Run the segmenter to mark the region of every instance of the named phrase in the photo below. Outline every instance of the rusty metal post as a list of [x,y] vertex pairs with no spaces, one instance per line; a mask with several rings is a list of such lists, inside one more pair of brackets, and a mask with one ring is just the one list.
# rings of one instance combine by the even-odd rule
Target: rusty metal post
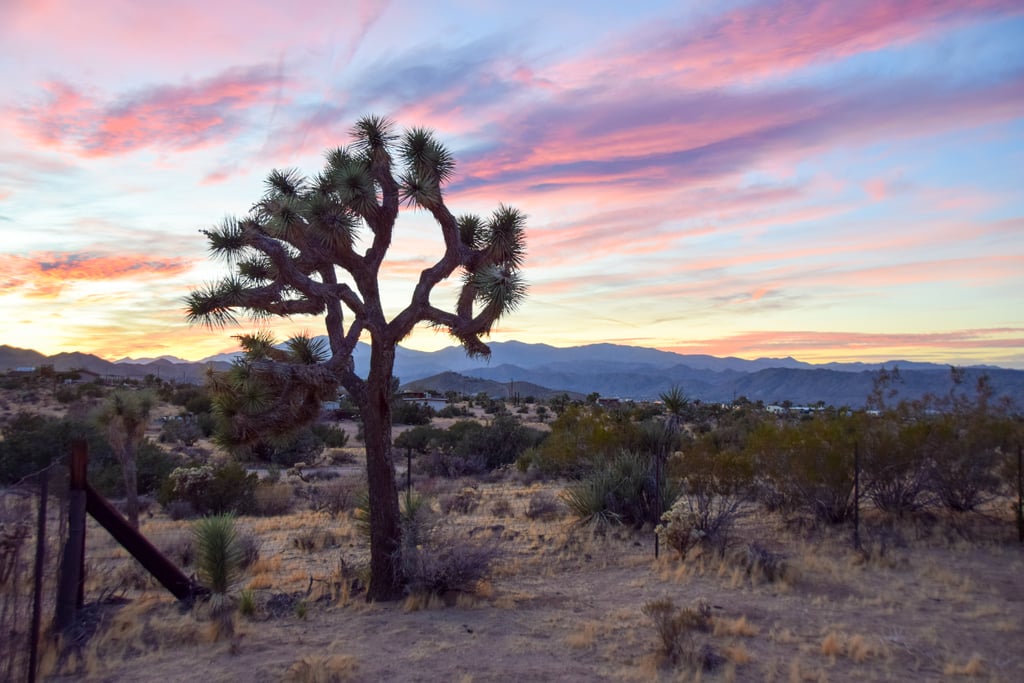
[[84,561],[86,514],[86,475],[88,459],[87,445],[84,440],[76,439],[72,444],[69,487],[68,536],[64,548],[61,562],[57,601],[56,626],[61,629],[65,628],[74,620],[75,614],[82,604],[84,580]]

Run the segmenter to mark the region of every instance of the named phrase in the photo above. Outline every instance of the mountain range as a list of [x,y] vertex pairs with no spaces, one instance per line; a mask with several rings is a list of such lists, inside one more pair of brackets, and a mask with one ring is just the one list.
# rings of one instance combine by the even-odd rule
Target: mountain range
[[[564,348],[513,341],[491,343],[492,355],[489,361],[468,357],[459,346],[428,352],[398,347],[394,372],[408,388],[462,391],[475,394],[484,391],[495,396],[506,396],[512,387],[522,396],[531,394],[539,398],[564,391],[577,396],[596,392],[603,397],[638,400],[653,399],[677,385],[691,399],[728,402],[741,396],[770,403],[812,404],[822,400],[828,405],[863,407],[879,368],[899,368],[901,381],[895,384],[893,400],[919,398],[926,394],[947,394],[952,386],[949,366],[901,360],[878,363],[832,363],[816,365],[789,358],[761,358],[754,360],[703,355],[685,355],[656,349],[610,344],[596,344]],[[200,382],[207,368],[226,369],[235,354],[222,354],[191,363],[168,355],[155,359],[122,359],[113,363],[90,354],[63,353],[48,357],[30,350],[0,345],[0,371],[51,363],[56,370],[85,369],[103,376],[142,378],[151,375],[173,381]],[[1019,406],[1024,406],[1024,371],[991,366],[966,367],[963,387],[971,391],[980,375],[987,375],[997,396],[1007,396]],[[369,346],[360,342],[353,356],[357,373],[365,376],[369,365]]]

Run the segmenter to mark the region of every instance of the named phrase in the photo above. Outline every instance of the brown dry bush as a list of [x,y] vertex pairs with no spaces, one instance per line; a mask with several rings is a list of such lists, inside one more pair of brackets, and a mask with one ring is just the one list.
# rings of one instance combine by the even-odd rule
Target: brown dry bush
[[669,663],[673,665],[685,664],[707,672],[716,668],[725,660],[707,643],[700,643],[695,637],[695,633],[705,633],[711,631],[712,623],[710,612],[710,605],[703,601],[691,608],[678,608],[669,597],[645,603],[641,611],[653,621],[659,637],[659,654]]
[[260,516],[281,516],[286,515],[291,511],[293,500],[293,489],[291,485],[284,483],[263,483],[255,489],[252,510],[253,514]]
[[457,513],[464,514],[468,514],[474,511],[480,503],[480,493],[478,489],[473,487],[466,487],[454,495],[448,495],[441,497],[440,502],[441,511],[445,514]]
[[532,520],[552,520],[562,516],[565,508],[562,502],[548,491],[540,491],[533,494],[529,499],[525,513],[526,517]]

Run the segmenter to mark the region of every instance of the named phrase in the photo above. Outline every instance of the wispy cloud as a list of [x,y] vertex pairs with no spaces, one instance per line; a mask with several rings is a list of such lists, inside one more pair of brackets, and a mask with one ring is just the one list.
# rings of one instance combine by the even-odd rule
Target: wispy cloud
[[169,150],[187,150],[223,142],[241,130],[252,107],[271,104],[279,97],[279,89],[284,83],[280,74],[274,67],[256,66],[230,69],[215,77],[182,85],[155,86],[109,99],[103,99],[82,93],[73,85],[57,81],[45,85],[46,101],[21,109],[21,121],[26,130],[42,144],[67,149],[83,157],[101,157],[128,153],[151,147]]
[[0,284],[0,295],[18,294],[23,296],[51,298],[58,296],[65,287],[84,281],[100,282],[123,279],[141,279],[162,278],[187,272],[193,266],[190,261],[178,258],[153,258],[141,255],[129,255],[107,256],[84,253],[49,252],[26,255],[0,254],[0,269],[4,274]]

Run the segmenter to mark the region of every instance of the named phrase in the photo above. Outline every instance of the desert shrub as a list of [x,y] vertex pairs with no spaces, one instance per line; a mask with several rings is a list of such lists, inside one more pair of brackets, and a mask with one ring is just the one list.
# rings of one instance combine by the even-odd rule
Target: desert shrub
[[445,496],[440,499],[440,503],[441,511],[445,514],[457,513],[464,514],[468,514],[478,507],[480,500],[480,494],[479,490],[473,487],[465,487],[457,493]]
[[564,509],[563,503],[548,491],[539,491],[530,496],[525,513],[526,517],[532,520],[550,520],[560,517]]
[[350,655],[334,654],[309,654],[301,657],[290,666],[285,675],[284,680],[288,683],[339,683],[355,679],[359,671],[356,659]]
[[748,575],[756,577],[772,582],[784,579],[790,574],[789,566],[783,555],[772,552],[757,543],[749,543],[737,556],[738,563],[745,569]]
[[403,450],[410,449],[417,453],[427,453],[433,448],[437,448],[446,444],[446,430],[428,425],[418,425],[403,432],[396,437],[393,443],[395,448]]
[[455,536],[433,534],[423,543],[411,547],[403,541],[402,568],[407,592],[413,595],[435,595],[442,596],[453,593],[473,593],[480,581],[487,577],[493,563],[499,555],[497,547],[489,544],[472,543]]
[[59,402],[63,404],[70,404],[78,399],[78,392],[72,387],[68,386],[64,386],[57,389],[54,394],[54,398]]
[[12,483],[45,467],[55,460],[68,454],[73,440],[78,438],[87,439],[90,456],[90,476],[95,471],[97,464],[107,459],[114,460],[105,438],[95,426],[86,421],[53,418],[24,411],[16,413],[0,429],[0,484]]
[[397,400],[392,403],[392,420],[394,424],[417,425],[424,425],[429,424],[431,418],[435,415],[435,411],[429,406],[412,401]]
[[928,481],[926,448],[931,428],[929,421],[911,420],[898,412],[890,411],[865,422],[861,431],[860,450],[864,492],[877,508],[886,512],[902,515],[920,509],[925,503],[924,496]]
[[177,566],[183,568],[190,566],[195,561],[195,539],[193,534],[187,533],[179,533],[163,540],[159,547],[164,556],[171,560]]
[[985,416],[973,416],[973,420],[956,415],[944,415],[932,418],[932,431],[929,439],[927,485],[928,489],[944,507],[952,511],[963,512],[975,510],[998,492],[1000,481],[996,470],[1000,457],[1000,442],[997,424]]
[[284,467],[291,467],[300,462],[312,463],[322,454],[325,448],[325,443],[311,428],[307,427],[299,430],[282,440],[274,441],[263,441],[246,449],[241,449],[238,454],[243,459],[250,457],[260,461],[274,464]]
[[602,410],[596,406],[581,406],[571,405],[566,407],[551,424],[551,433],[534,447],[524,451],[517,464],[523,472],[530,467],[536,467],[546,474],[578,476],[592,469],[599,463],[615,458],[617,454],[636,445],[638,438],[638,426],[620,414]]
[[248,473],[239,463],[231,462],[219,467],[205,465],[194,467],[180,467],[172,471],[158,493],[158,502],[165,506],[174,501],[186,501],[199,514],[222,514],[230,512],[242,514],[252,511],[255,493],[259,483],[256,473]]
[[327,448],[343,448],[348,445],[349,437],[347,432],[333,425],[322,423],[316,423],[311,428],[312,433],[322,441]]
[[500,497],[493,503],[490,510],[491,514],[497,517],[513,517],[513,511],[512,506],[508,499],[504,497]]
[[473,412],[461,405],[450,403],[438,411],[436,416],[445,418],[471,417]]
[[293,494],[293,489],[291,485],[283,483],[262,482],[256,488],[253,495],[252,513],[261,516],[276,516],[288,514],[292,508]]
[[702,601],[692,608],[678,608],[670,598],[664,598],[646,603],[642,608],[643,614],[651,619],[658,634],[659,654],[671,665],[685,664],[703,670],[713,670],[724,660],[706,643],[700,644],[695,637],[695,633],[711,631],[710,605]]
[[476,429],[467,429],[454,445],[453,451],[456,455],[464,457],[482,456],[487,470],[492,470],[513,463],[526,449],[537,446],[545,439],[546,435],[541,431],[523,426],[518,419],[510,415],[502,415],[495,418],[489,425]]
[[418,471],[432,477],[456,478],[467,477],[481,474],[487,471],[485,458],[481,455],[474,455],[464,456],[441,450],[433,450],[417,459],[416,467]]
[[164,422],[161,428],[161,433],[159,439],[161,443],[180,444],[186,446],[193,446],[203,435],[202,431],[197,421],[193,419],[174,418]]
[[755,455],[755,466],[766,475],[767,488],[786,508],[810,510],[818,519],[834,524],[845,522],[851,518],[856,505],[853,494],[854,484],[854,451],[857,435],[856,424],[851,416],[833,414],[785,425],[763,424],[750,438],[750,447]]
[[356,506],[361,494],[365,496],[366,483],[362,480],[349,478],[339,478],[333,480],[308,486],[303,489],[301,495],[308,500],[310,509],[318,511],[323,511],[335,516]]
[[683,494],[661,518],[662,522],[655,528],[660,544],[675,551],[684,559],[689,551],[698,546],[709,547],[723,553],[729,541],[729,535],[735,523],[739,506],[738,499],[732,497],[712,494],[696,497]]
[[337,546],[338,542],[338,538],[331,530],[320,527],[302,529],[292,540],[293,547],[308,553],[317,552],[329,548]]
[[497,416],[488,426],[472,420],[458,421],[445,430],[428,426],[419,426],[404,432],[396,438],[395,445],[399,448],[410,448],[427,456],[420,458],[420,469],[433,476],[459,477],[477,474],[496,469],[513,462],[527,449],[541,442],[545,436],[542,432],[522,425],[518,419],[509,415]]
[[[147,437],[141,443],[136,454],[137,482],[139,495],[149,495],[158,492],[164,484],[170,474],[182,461],[180,457],[166,451]],[[101,493],[107,496],[121,496],[125,495],[124,482],[120,464],[109,450],[99,452],[95,458],[90,447],[89,479],[92,486]]]
[[598,465],[576,483],[569,486],[562,493],[562,499],[581,522],[598,524],[619,523],[639,525],[658,518],[657,510],[662,500],[672,500],[678,496],[677,484],[664,477],[660,493],[657,487],[654,469],[657,462],[654,458],[633,452],[625,451],[614,458]]

